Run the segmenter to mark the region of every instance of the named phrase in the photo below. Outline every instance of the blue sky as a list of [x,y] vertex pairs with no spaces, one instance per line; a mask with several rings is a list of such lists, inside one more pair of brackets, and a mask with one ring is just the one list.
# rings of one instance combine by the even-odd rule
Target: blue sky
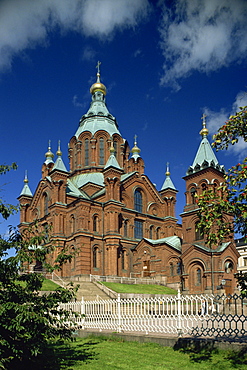
[[[207,113],[207,125],[212,135],[221,124],[241,106],[247,105],[246,85],[247,49],[247,2],[243,0],[177,0],[172,1],[126,0],[0,0],[0,108],[1,164],[17,163],[19,169],[1,177],[1,195],[7,203],[17,203],[16,199],[22,190],[25,170],[28,171],[29,185],[33,193],[41,177],[41,169],[49,139],[55,154],[60,139],[63,159],[68,169],[67,144],[76,131],[80,118],[88,109],[91,99],[89,91],[91,84],[95,81],[97,60],[101,61],[101,79],[107,88],[106,100],[109,111],[117,118],[120,132],[132,147],[135,133],[146,166],[145,172],[160,190],[165,177],[166,163],[170,163],[171,178],[179,191],[177,199],[177,217],[183,211],[185,184],[182,178],[193,161],[200,141],[201,115]],[[230,167],[247,154],[246,143],[241,142],[224,152],[217,153],[220,164]],[[8,225],[18,224],[19,216],[15,215],[0,224],[0,233],[5,234]]]

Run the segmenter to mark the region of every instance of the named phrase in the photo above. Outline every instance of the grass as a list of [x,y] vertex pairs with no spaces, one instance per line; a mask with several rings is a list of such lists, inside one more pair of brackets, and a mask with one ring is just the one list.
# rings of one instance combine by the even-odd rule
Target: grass
[[[120,338],[97,336],[92,336],[85,338],[79,338],[70,344],[63,344],[55,346],[55,350],[56,360],[50,369],[57,370],[79,370],[83,369],[94,370],[118,370],[122,369],[131,370],[182,370],[199,370],[206,370],[210,369],[219,370],[228,370],[233,369],[244,370],[247,366],[247,352],[246,348],[238,352],[220,351],[211,346],[207,346],[202,348],[174,349],[170,347],[164,347],[157,344],[151,343],[127,342]],[[43,367],[43,369],[48,369],[48,367]]]
[[146,294],[177,294],[177,291],[173,289],[161,285],[143,284],[126,284],[116,283],[104,282],[101,284],[103,284],[107,287],[118,293],[125,293]]
[[[56,291],[54,290],[60,287],[60,286],[52,281],[48,279],[45,279],[42,285],[41,291]],[[26,283],[22,281],[18,281],[18,284],[22,286],[23,287],[24,287]]]

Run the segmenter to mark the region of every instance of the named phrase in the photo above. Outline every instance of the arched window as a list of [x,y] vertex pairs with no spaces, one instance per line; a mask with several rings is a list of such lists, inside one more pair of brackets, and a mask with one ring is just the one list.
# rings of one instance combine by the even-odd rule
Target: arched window
[[149,231],[149,238],[152,239],[153,239],[153,233],[154,227],[155,226],[151,225]]
[[121,262],[122,270],[126,269],[125,268],[125,252],[123,249],[121,256]]
[[143,208],[142,199],[142,194],[140,190],[138,189],[136,189],[134,195],[134,209],[138,212],[142,212],[142,206]]
[[98,248],[96,247],[94,247],[93,252],[93,268],[98,268]]
[[44,202],[44,215],[47,215],[48,213],[48,197],[47,193],[44,193],[44,200],[43,198]]
[[156,239],[160,239],[160,227],[157,227],[156,232]]
[[233,263],[231,261],[227,261],[225,264],[225,272],[228,273],[232,272],[233,268]]
[[104,165],[105,164],[105,160],[104,145],[104,139],[101,137],[99,140],[99,163],[100,165]]
[[95,215],[93,217],[93,230],[94,232],[98,232],[98,217],[99,216]]
[[202,272],[200,268],[197,268],[196,273],[196,285],[201,285],[201,284],[202,280],[201,282],[202,276]]
[[128,222],[126,219],[124,222],[124,237],[128,237]]
[[198,227],[199,222],[196,222],[195,225],[195,240],[202,240],[204,237],[203,231]]
[[170,263],[170,276],[174,276],[174,267],[173,263]]
[[85,166],[88,166],[89,164],[89,139],[86,138],[85,141]]
[[202,191],[203,191],[207,190],[207,186],[206,183],[204,183],[200,186],[202,187]]
[[75,218],[73,214],[71,217],[71,221],[70,219],[71,223],[71,232],[72,234],[75,233]]
[[191,200],[192,204],[195,204],[196,202],[196,193],[197,195],[196,188],[194,187],[192,187],[190,191],[191,196]]
[[113,144],[115,150],[114,155],[115,153],[115,157],[117,157],[118,145],[117,141],[114,141]]

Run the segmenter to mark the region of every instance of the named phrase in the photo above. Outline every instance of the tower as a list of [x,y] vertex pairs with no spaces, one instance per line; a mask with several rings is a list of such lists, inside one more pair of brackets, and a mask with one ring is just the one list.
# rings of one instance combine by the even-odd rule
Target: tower
[[[203,127],[200,133],[202,139],[193,162],[188,169],[184,179],[186,183],[186,190],[185,194],[186,202],[183,213],[181,214],[182,220],[183,242],[182,246],[183,276],[183,285],[185,291],[200,293],[205,291],[210,292],[215,292],[220,286],[223,278],[232,283],[234,279],[234,272],[236,272],[237,258],[236,250],[231,239],[227,240],[221,245],[216,245],[210,248],[206,245],[203,234],[197,230],[198,214],[197,195],[201,195],[205,189],[210,189],[216,192],[218,188],[224,181],[225,170],[224,166],[220,165],[207,138],[208,134],[208,130],[206,127],[206,116],[202,115]],[[229,215],[225,215],[226,221],[229,221]],[[231,269],[227,268],[230,263]],[[230,288],[233,289],[233,283]]]

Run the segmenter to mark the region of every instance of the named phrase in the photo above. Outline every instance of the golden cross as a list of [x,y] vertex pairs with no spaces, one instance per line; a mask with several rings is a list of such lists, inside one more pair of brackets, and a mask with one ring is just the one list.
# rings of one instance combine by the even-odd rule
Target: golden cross
[[100,68],[101,62],[99,60],[96,66],[97,70],[98,68],[98,73],[100,73]]
[[203,121],[203,126],[207,125],[206,124],[206,118],[207,116],[204,112],[201,118]]

